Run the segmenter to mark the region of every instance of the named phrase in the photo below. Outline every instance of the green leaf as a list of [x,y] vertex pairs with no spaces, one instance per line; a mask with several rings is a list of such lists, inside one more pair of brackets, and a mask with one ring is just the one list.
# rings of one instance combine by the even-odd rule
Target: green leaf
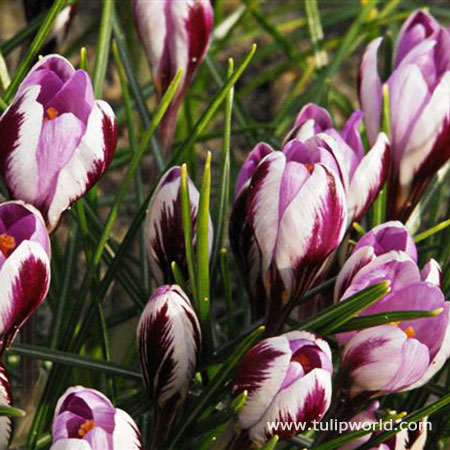
[[390,281],[383,281],[367,288],[353,295],[347,299],[325,309],[312,318],[304,322],[299,324],[298,328],[308,330],[317,331],[325,335],[330,333],[347,322],[358,313],[373,304],[377,302],[390,291]]
[[177,284],[182,288],[184,292],[188,292],[187,289],[186,283],[184,279],[180,269],[175,261],[172,261],[171,266],[173,276],[176,284]]
[[231,404],[231,409],[235,412],[233,413],[237,413],[242,409],[246,402],[248,397],[248,392],[249,391],[245,390],[239,394],[236,398],[234,398]]
[[94,94],[96,98],[100,98],[102,94],[103,86],[106,74],[108,62],[112,29],[112,19],[114,4],[114,0],[103,0],[103,8],[96,51],[96,57],[93,72],[93,82]]
[[274,450],[279,440],[279,436],[277,435],[275,435],[261,447],[261,450]]
[[359,330],[392,322],[395,322],[435,317],[442,313],[444,309],[443,308],[439,308],[432,311],[418,311],[410,310],[389,312],[364,316],[351,319],[345,324],[334,330],[334,333],[338,333]]
[[179,429],[175,433],[174,437],[168,446],[168,450],[172,450],[176,448],[179,441],[184,434],[186,430],[190,428],[192,424],[202,413],[207,407],[211,406],[211,403],[216,394],[221,391],[234,370],[234,369],[246,351],[252,347],[260,338],[265,330],[263,326],[257,329],[242,342],[235,350],[228,360],[223,365],[201,394],[193,409],[187,415]]
[[437,233],[445,229],[449,226],[450,226],[450,219],[449,219],[440,223],[425,231],[414,236],[414,241],[416,244],[425,240]]
[[308,27],[311,40],[314,52],[315,60],[315,64],[318,69],[327,65],[328,61],[327,53],[323,48],[323,41],[324,37],[317,0],[307,0],[303,2],[305,11],[308,21]]
[[206,354],[212,353],[214,346],[214,340],[210,307],[210,290],[209,267],[209,213],[211,182],[211,153],[208,151],[204,168],[202,184],[200,190],[200,196],[197,217],[196,251],[197,261],[197,283],[198,295],[197,302],[200,323],[202,327],[203,335],[203,344]]
[[224,290],[225,301],[226,307],[226,313],[228,329],[228,334],[230,338],[234,335],[235,324],[234,323],[234,306],[233,302],[229,266],[229,260],[227,251],[224,247],[220,252],[220,264],[222,279]]
[[24,57],[21,61],[4,95],[4,100],[8,103],[13,97],[18,87],[26,75],[31,65],[37,56],[44,43],[46,38],[50,32],[57,17],[65,5],[66,0],[55,0],[52,6],[48,12],[39,30],[28,49]]
[[26,416],[26,412],[20,409],[5,405],[0,405],[0,417],[1,417],[22,418]]
[[10,78],[7,66],[2,53],[0,52],[0,84],[3,91],[7,89],[11,81]]

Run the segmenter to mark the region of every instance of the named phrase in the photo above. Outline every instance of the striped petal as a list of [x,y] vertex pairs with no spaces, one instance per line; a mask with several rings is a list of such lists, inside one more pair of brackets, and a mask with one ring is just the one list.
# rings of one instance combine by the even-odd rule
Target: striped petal
[[161,407],[170,402],[175,402],[185,399],[196,365],[201,342],[201,331],[196,315],[185,293],[176,285],[159,287],[149,301],[141,317],[137,331],[137,340],[142,370],[146,386],[152,394],[155,403]]
[[425,265],[421,271],[421,276],[422,280],[432,284],[439,287],[442,285],[442,270],[439,264],[434,259],[430,259],[426,265]]
[[20,327],[39,306],[45,298],[49,288],[50,278],[50,263],[48,255],[39,243],[30,241],[23,241],[6,260],[0,270],[0,304],[0,352],[10,345]]
[[[0,362],[0,406],[11,406],[12,402],[12,397],[10,387],[10,382],[4,367]],[[4,416],[0,418],[0,450],[7,450],[9,446],[9,442],[11,435],[11,418]]]
[[115,418],[115,427],[113,435],[113,448],[116,450],[124,449],[131,450],[143,450],[140,433],[134,420],[124,411],[120,409],[116,409]]

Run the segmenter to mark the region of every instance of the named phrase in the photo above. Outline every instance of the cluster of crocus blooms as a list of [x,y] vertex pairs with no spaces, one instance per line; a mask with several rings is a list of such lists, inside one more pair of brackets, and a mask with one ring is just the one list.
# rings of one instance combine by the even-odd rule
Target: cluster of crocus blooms
[[69,208],[71,204],[84,195],[90,187],[98,181],[110,164],[116,148],[117,134],[115,116],[109,105],[102,100],[95,100],[92,84],[88,74],[82,70],[76,70],[67,59],[57,55],[50,55],[41,59],[30,71],[20,86],[12,103],[0,118],[0,136],[2,143],[0,150],[0,171],[12,198],[22,200],[35,206],[43,215],[49,232],[53,231],[58,224],[62,213]]
[[33,207],[17,201],[13,201],[0,204],[0,345],[0,357],[10,344],[20,327],[44,300],[48,291],[50,282],[50,240],[41,214]]
[[290,422],[303,423],[307,426],[322,419],[330,405],[332,390],[331,380],[333,369],[331,351],[326,341],[307,331],[293,331],[282,335],[263,340],[244,355],[237,368],[234,385],[232,391],[236,396],[246,390],[248,394],[246,402],[238,415],[239,426],[246,431],[251,442],[261,445],[276,434],[282,439],[287,439],[297,434],[295,428],[274,430],[269,428],[270,423]]
[[411,15],[402,27],[396,42],[391,72],[386,80],[382,80],[378,72],[378,52],[383,38],[377,38],[368,47],[361,62],[359,92],[368,138],[371,143],[375,142],[380,129],[382,110],[382,96],[383,84],[388,87],[390,102],[389,114],[391,133],[390,137],[392,156],[387,203],[389,219],[406,220],[419,200],[424,191],[437,171],[450,157],[450,60],[448,56],[450,49],[450,31],[442,26],[430,15],[424,11],[417,11]]
[[164,148],[169,149],[173,140],[177,115],[183,99],[209,46],[213,24],[213,10],[210,0],[180,0],[176,1],[168,0],[155,1],[141,0],[133,0],[133,9],[138,33],[149,63],[158,97],[162,97],[179,69],[184,69],[181,84],[160,126],[160,135]]
[[201,345],[201,332],[198,320],[189,299],[180,287],[176,285],[165,285],[158,288],[148,302],[143,312],[137,328],[137,342],[140,362],[146,388],[151,396],[156,416],[152,442],[162,445],[165,441],[177,411],[186,399],[191,381],[195,371]]
[[347,206],[344,188],[336,172],[320,162],[312,160],[301,141],[291,140],[279,151],[275,151],[265,143],[258,144],[249,155],[238,177],[235,193],[235,200],[230,221],[230,239],[233,250],[243,271],[249,291],[255,318],[264,315],[269,331],[279,330],[290,310],[317,278],[327,258],[339,246],[347,226]]
[[68,389],[58,401],[54,415],[52,434],[53,440],[52,450],[143,450],[139,431],[133,419],[124,411],[114,407],[110,400],[101,393],[95,390],[77,386]]
[[[153,276],[159,285],[166,284],[174,282],[171,264],[175,261],[186,281],[188,277],[188,271],[186,257],[181,204],[180,167],[175,165],[165,173],[155,190],[149,206],[145,227],[147,253],[149,258]],[[193,236],[193,246],[196,241],[196,233],[197,213],[200,195],[192,181],[188,177],[188,187],[191,212]],[[213,238],[213,228],[211,218],[209,218],[209,250],[211,253]]]
[[399,222],[388,222],[375,228],[363,236],[354,249],[352,254],[343,267],[336,282],[335,301],[341,301],[369,286],[383,280],[390,280],[391,291],[377,303],[364,310],[361,315],[373,314],[394,311],[417,310],[441,311],[436,317],[396,322],[338,336],[339,341],[343,346],[343,369],[352,381],[351,395],[367,392],[374,395],[411,389],[421,386],[440,370],[450,354],[450,303],[446,302],[440,287],[441,274],[439,265],[432,259],[420,270],[417,264],[417,250],[413,241],[405,227]]

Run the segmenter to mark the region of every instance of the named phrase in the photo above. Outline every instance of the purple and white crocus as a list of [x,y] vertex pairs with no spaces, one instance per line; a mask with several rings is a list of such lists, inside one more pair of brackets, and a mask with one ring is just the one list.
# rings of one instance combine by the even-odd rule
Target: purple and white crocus
[[137,330],[137,343],[141,367],[145,385],[152,399],[156,414],[153,440],[161,445],[165,442],[169,430],[178,409],[186,399],[191,381],[195,371],[201,345],[201,329],[195,313],[187,296],[178,285],[166,285],[157,289],[146,305],[139,322]]
[[349,225],[354,221],[358,222],[365,213],[381,190],[388,174],[390,155],[390,149],[387,137],[383,132],[377,135],[372,147],[366,154],[358,128],[363,116],[361,111],[355,111],[350,117],[346,123],[343,130],[339,132],[334,128],[332,120],[328,112],[324,109],[314,104],[308,104],[302,108],[296,120],[293,128],[286,137],[285,151],[291,151],[288,147],[295,147],[297,152],[303,152],[310,163],[321,163],[335,171],[338,175],[344,187],[347,198]]
[[336,172],[320,162],[310,161],[300,141],[291,141],[280,151],[275,151],[265,143],[258,144],[249,155],[238,176],[230,227],[230,238],[233,249],[246,279],[255,318],[265,315],[267,328],[271,332],[278,330],[296,302],[317,279],[328,257],[339,245],[347,227],[347,206],[344,188]]
[[[12,402],[12,398],[10,386],[10,382],[8,376],[2,363],[0,363],[0,406],[11,406]],[[9,442],[11,435],[11,419],[3,415],[0,419],[0,450],[7,450],[9,446]]]
[[11,343],[21,326],[43,301],[47,294],[50,282],[50,240],[42,217],[38,211],[33,207],[20,202],[8,202],[0,205],[0,345],[0,356]]
[[[188,280],[188,272],[184,236],[181,203],[180,172],[180,166],[174,166],[164,175],[156,188],[150,203],[145,226],[147,251],[153,276],[158,285],[174,283],[171,262],[176,262],[185,280]],[[196,233],[197,213],[200,195],[192,181],[188,177],[188,185],[192,222],[193,246],[196,241]],[[209,250],[211,254],[213,238],[213,230],[212,221],[209,216]]]
[[411,237],[405,227],[399,222],[389,222],[376,227],[361,238],[339,274],[336,285],[335,296],[336,301],[342,301],[369,286],[384,280],[390,280],[391,291],[375,304],[361,312],[361,316],[386,312],[412,310],[443,310],[440,314],[434,317],[393,323],[338,335],[339,342],[345,345],[343,349],[343,368],[352,380],[351,394],[355,395],[362,392],[369,392],[374,395],[411,389],[421,386],[437,373],[450,355],[450,303],[446,302],[440,286],[441,278],[440,266],[432,259],[420,270],[417,264],[417,250]]
[[41,59],[30,71],[20,86],[12,103],[0,118],[0,138],[2,142],[0,149],[0,169],[12,198],[22,200],[33,205],[41,211],[50,232],[55,229],[63,212],[98,181],[110,164],[116,148],[117,133],[114,113],[108,104],[101,100],[95,100],[92,84],[88,74],[82,70],[75,70],[68,60],[58,55],[50,55]]
[[249,393],[247,399],[238,416],[240,427],[248,433],[249,440],[256,445],[261,445],[276,434],[282,439],[289,439],[299,432],[294,429],[269,429],[269,423],[292,422],[303,423],[307,426],[322,419],[330,404],[332,392],[331,378],[333,370],[331,353],[328,343],[308,331],[293,331],[288,333],[261,341],[244,355],[237,368],[233,390],[233,395],[237,396],[245,390]]
[[387,208],[388,218],[406,221],[426,188],[437,171],[450,157],[450,57],[450,31],[442,26],[429,14],[422,10],[413,13],[404,24],[401,29],[396,43],[391,73],[386,80],[382,80],[378,72],[378,52],[383,38],[378,38],[370,43],[363,57],[360,72],[359,94],[369,142],[374,144],[379,133],[382,113],[382,84],[388,85],[390,104],[390,117],[392,158],[389,182],[389,194],[387,198]]
[[138,33],[146,54],[151,70],[158,97],[162,97],[180,68],[184,70],[179,89],[172,102],[160,126],[160,133],[164,148],[169,149],[172,143],[178,111],[185,95],[208,48],[211,36],[213,24],[213,9],[209,0],[163,0],[159,1],[133,0],[133,9]]
[[114,407],[108,398],[98,391],[80,386],[76,386],[68,389],[58,401],[55,411],[52,430],[53,444],[50,450],[143,450],[139,431],[133,419],[124,411]]

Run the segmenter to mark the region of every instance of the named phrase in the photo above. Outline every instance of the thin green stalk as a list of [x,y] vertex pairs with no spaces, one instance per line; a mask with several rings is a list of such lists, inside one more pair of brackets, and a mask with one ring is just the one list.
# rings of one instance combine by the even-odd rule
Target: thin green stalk
[[229,263],[227,251],[224,247],[220,252],[220,265],[225,299],[227,319],[228,332],[228,336],[231,338],[234,334],[235,325],[234,322],[234,307],[232,295],[231,283],[229,269]]
[[311,40],[314,52],[315,62],[316,67],[319,69],[327,65],[328,61],[328,57],[326,52],[323,48],[324,33],[323,32],[317,0],[304,0],[303,4],[308,21],[308,27]]
[[5,91],[8,87],[11,81],[10,78],[7,66],[2,53],[0,52],[0,82],[2,90]]
[[210,297],[210,281],[209,258],[209,224],[210,216],[209,212],[211,187],[211,153],[208,151],[204,168],[202,184],[200,190],[200,196],[197,217],[196,249],[197,271],[197,295],[199,319],[203,333],[203,347],[207,355],[213,352],[214,346],[214,339],[211,314]]
[[425,231],[414,236],[414,241],[416,244],[425,240],[450,226],[450,219],[449,219],[440,223]]
[[114,0],[103,0],[103,8],[100,26],[100,28],[96,51],[96,57],[94,65],[92,81],[94,89],[94,94],[96,98],[100,98],[102,94],[107,68],[109,55],[112,29],[112,19],[114,4]]
[[55,0],[52,6],[48,12],[40,28],[24,57],[20,63],[6,91],[5,90],[4,100],[8,103],[14,95],[19,85],[26,75],[31,65],[37,56],[47,36],[50,32],[56,18],[63,8],[65,6],[66,0]]

